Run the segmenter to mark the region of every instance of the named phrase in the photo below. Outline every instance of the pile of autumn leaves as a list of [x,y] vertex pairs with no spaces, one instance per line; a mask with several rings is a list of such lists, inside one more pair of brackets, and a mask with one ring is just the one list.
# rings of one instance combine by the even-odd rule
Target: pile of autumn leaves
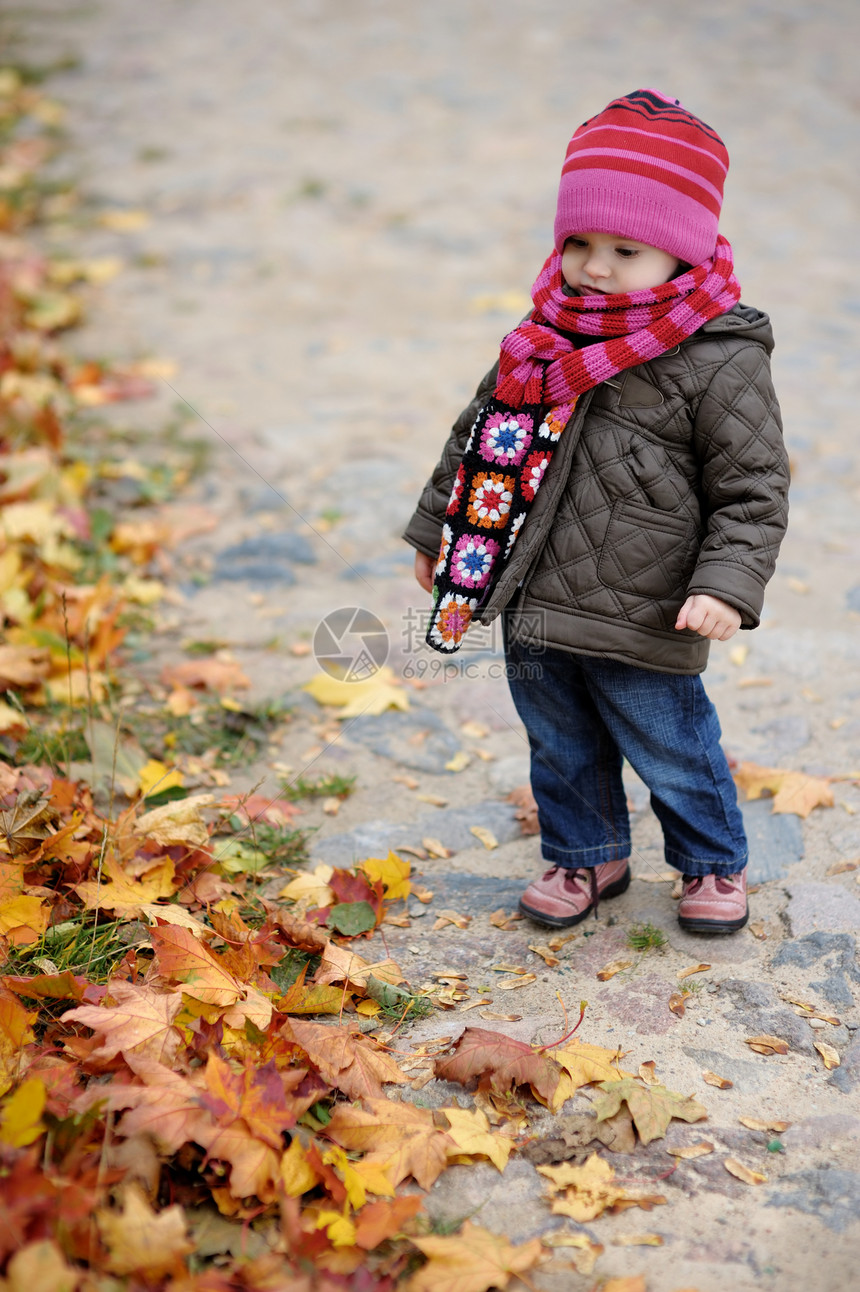
[[[418,1192],[396,1193],[405,1182],[427,1190],[450,1165],[486,1161],[502,1172],[522,1130],[525,1099],[556,1111],[580,1087],[598,1083],[597,1121],[634,1123],[642,1143],[663,1134],[672,1116],[695,1122],[706,1113],[697,1103],[621,1071],[618,1054],[568,1038],[556,1047],[534,1047],[490,1031],[468,1027],[456,1041],[398,1049],[396,1023],[386,1037],[364,1034],[361,1016],[379,1016],[382,1001],[410,999],[394,961],[367,962],[349,939],[331,936],[324,925],[333,907],[365,903],[378,925],[410,891],[409,864],[392,854],[331,875],[328,906],[303,909],[285,889],[253,925],[243,920],[237,881],[218,867],[218,838],[187,799],[138,815],[132,806],[112,824],[96,815],[84,787],[23,767],[4,771],[4,800],[14,802],[0,817],[7,857],[0,863],[7,941],[26,947],[40,936],[39,973],[3,976],[0,986],[0,1249],[8,1291],[102,1292],[106,1275],[128,1278],[128,1288],[263,1292],[273,1287],[386,1292],[405,1280],[410,1292],[446,1292],[455,1274],[469,1290],[506,1286],[511,1275],[534,1268],[547,1253],[539,1239],[519,1246],[470,1222],[455,1236],[433,1236]],[[51,935],[84,908],[127,921],[128,947],[106,983],[51,964]],[[556,1213],[587,1221],[609,1208],[655,1205],[665,1199],[621,1188],[610,1166],[595,1154],[582,1166],[544,1166]],[[385,1091],[420,1083],[428,1062],[435,1076],[476,1089],[475,1107],[452,1106],[433,1112]],[[593,1265],[599,1250],[581,1234],[570,1234],[571,1247]],[[290,983],[275,980],[285,963],[296,971]]]

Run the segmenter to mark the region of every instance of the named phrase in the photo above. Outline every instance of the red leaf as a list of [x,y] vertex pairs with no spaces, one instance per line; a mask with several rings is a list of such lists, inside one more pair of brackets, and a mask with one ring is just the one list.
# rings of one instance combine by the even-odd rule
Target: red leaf
[[561,1076],[561,1069],[554,1059],[538,1052],[529,1045],[499,1033],[477,1028],[466,1028],[454,1047],[454,1052],[450,1057],[437,1060],[435,1066],[436,1077],[457,1081],[465,1085],[474,1080],[502,1095],[518,1085],[528,1084],[544,1103],[550,1103]]

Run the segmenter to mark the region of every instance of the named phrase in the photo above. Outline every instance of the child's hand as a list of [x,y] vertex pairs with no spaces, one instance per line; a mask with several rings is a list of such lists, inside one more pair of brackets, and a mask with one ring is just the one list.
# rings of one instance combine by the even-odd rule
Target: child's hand
[[417,550],[416,554],[414,570],[416,578],[422,588],[428,593],[432,593],[433,583],[433,576],[436,563],[433,558],[427,556],[423,553]]
[[687,628],[710,640],[728,640],[734,635],[740,626],[741,616],[737,610],[715,597],[704,594],[697,594],[687,598],[679,612],[675,626],[678,631]]

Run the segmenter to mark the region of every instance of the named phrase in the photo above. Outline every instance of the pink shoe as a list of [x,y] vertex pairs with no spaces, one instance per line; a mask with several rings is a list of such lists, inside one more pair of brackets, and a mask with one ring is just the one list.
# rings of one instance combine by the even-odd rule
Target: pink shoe
[[519,902],[519,911],[540,923],[554,927],[569,927],[582,921],[593,908],[596,917],[599,899],[613,897],[625,892],[631,882],[628,858],[623,860],[600,864],[595,867],[574,869],[554,866],[539,879],[528,886]]
[[731,933],[747,924],[748,916],[745,869],[730,876],[716,876],[712,874],[684,879],[682,896],[678,912],[678,919],[682,928],[688,931],[704,933]]

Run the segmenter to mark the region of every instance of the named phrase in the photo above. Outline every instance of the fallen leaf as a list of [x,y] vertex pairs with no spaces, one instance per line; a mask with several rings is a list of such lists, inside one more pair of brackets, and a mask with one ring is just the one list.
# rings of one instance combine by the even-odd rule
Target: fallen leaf
[[355,1245],[366,1251],[372,1251],[379,1246],[387,1239],[396,1237],[402,1230],[406,1222],[411,1219],[421,1210],[422,1200],[419,1196],[401,1196],[390,1200],[382,1199],[363,1207],[356,1221]]
[[654,1060],[645,1061],[639,1065],[638,1072],[639,1078],[648,1085],[660,1084],[655,1075],[655,1070],[656,1064]]
[[599,981],[607,981],[621,971],[632,966],[633,961],[629,959],[618,959],[611,962],[597,972],[596,976]]
[[620,1049],[612,1050],[573,1039],[562,1048],[554,1049],[551,1055],[563,1069],[565,1074],[554,1102],[557,1106],[583,1085],[609,1080],[614,1080],[626,1075],[618,1065],[623,1053]]
[[407,1102],[396,1102],[383,1098],[364,1098],[362,1107],[340,1103],[335,1106],[325,1134],[342,1148],[371,1154],[374,1161],[385,1162],[389,1169],[389,1177],[395,1187],[411,1175],[421,1188],[429,1189],[447,1165],[448,1153],[455,1145],[451,1136],[436,1126],[431,1111]]
[[432,794],[419,794],[415,797],[420,801],[425,802],[433,806],[443,808],[448,805],[448,800],[438,795]]
[[749,1185],[755,1185],[767,1182],[767,1176],[759,1172],[752,1170],[734,1158],[726,1158],[723,1163],[726,1170],[736,1178]]
[[448,848],[440,841],[433,837],[424,837],[421,842],[423,847],[430,856],[440,859],[445,859],[450,858],[453,854],[453,850]]
[[184,687],[194,690],[203,689],[222,694],[232,689],[247,689],[250,685],[250,679],[245,675],[237,661],[222,656],[195,660],[189,660],[177,665],[167,667],[162,671],[161,680],[163,684],[172,688]]
[[646,1283],[644,1277],[640,1276],[632,1276],[609,1280],[603,1284],[601,1292],[646,1292]]
[[805,819],[815,807],[833,807],[834,799],[830,778],[810,776],[806,773],[763,767],[751,762],[743,762],[733,775],[738,787],[746,792],[747,799],[757,799],[768,793],[773,795],[773,813],[793,813]]
[[2,644],[0,648],[0,691],[35,686],[48,676],[51,670],[51,658],[49,650],[39,647]]
[[445,763],[445,770],[453,772],[460,772],[470,765],[471,761],[470,755],[464,750],[459,750],[452,758]]
[[9,1260],[6,1283],[7,1292],[74,1292],[79,1286],[79,1269],[69,1266],[56,1243],[48,1238],[27,1243],[17,1251]]
[[749,922],[748,927],[753,936],[759,940],[767,940],[768,935],[766,929],[765,921],[758,920]]
[[669,1148],[666,1150],[668,1154],[683,1160],[692,1160],[711,1153],[714,1151],[714,1144],[707,1141],[701,1141],[690,1146],[675,1148]]
[[537,1052],[531,1046],[496,1032],[467,1027],[455,1044],[453,1055],[436,1060],[435,1069],[437,1077],[466,1085],[474,1079],[500,1094],[504,1094],[520,1085],[529,1085],[537,1098],[546,1105],[550,1104],[561,1077],[561,1068],[555,1060]]
[[831,1070],[839,1066],[841,1062],[838,1051],[832,1046],[822,1041],[813,1041],[814,1048],[818,1051],[822,1058],[826,1069]]
[[527,971],[524,967],[510,963],[504,962],[491,966],[491,972],[497,973],[514,974],[525,974]]
[[347,681],[338,679],[326,673],[319,673],[303,687],[320,705],[338,708],[340,719],[369,715],[376,716],[391,708],[406,710],[410,708],[408,697],[404,689],[399,685],[391,667],[379,668],[371,677],[364,680]]
[[209,832],[201,814],[203,808],[212,805],[215,797],[210,794],[202,794],[171,802],[142,814],[134,823],[135,834],[143,835],[164,847],[181,845],[192,848],[203,848],[209,841]]
[[537,804],[530,787],[526,785],[515,788],[507,795],[507,801],[516,805],[515,818],[520,824],[521,834],[526,835],[537,835],[540,831]]
[[792,1123],[784,1120],[770,1119],[763,1119],[745,1116],[739,1116],[738,1121],[745,1126],[751,1129],[763,1131],[771,1131],[778,1134],[785,1132],[790,1127]]
[[521,1021],[522,1016],[513,1014],[505,1014],[492,1011],[482,1011],[480,1016],[484,1019],[490,1021],[497,1021],[516,1022]]
[[184,1273],[184,1258],[194,1250],[195,1244],[188,1238],[185,1214],[181,1206],[173,1205],[154,1212],[139,1184],[131,1183],[123,1186],[120,1211],[99,1209],[95,1216],[101,1238],[108,1251],[107,1268],[119,1276],[139,1274],[153,1280],[167,1275]]
[[227,969],[218,955],[206,944],[195,937],[191,930],[178,926],[165,926],[151,930],[150,937],[155,951],[158,968],[163,978],[180,984],[182,992],[205,1004],[225,1008],[234,1004],[242,998],[246,990],[241,982]]
[[[144,908],[160,909],[156,903],[173,895],[177,886],[174,864],[169,857],[153,858],[154,865],[140,876],[129,875],[114,856],[107,856],[103,863],[101,881],[87,880],[75,886],[75,890],[81,898],[87,910],[111,910],[120,918],[135,918],[144,912]],[[181,919],[182,908],[174,908]]]
[[745,1043],[756,1052],[764,1055],[777,1054],[783,1055],[788,1053],[788,1043],[781,1038],[765,1034],[745,1039]]
[[789,1003],[794,1005],[803,1011],[803,1016],[816,1018],[826,1022],[834,1026],[840,1026],[840,1019],[835,1016],[825,1014],[819,1011],[817,1006],[810,1002],[795,997],[788,993],[781,993],[781,998]]
[[34,1076],[22,1082],[8,1098],[0,1111],[0,1144],[12,1149],[24,1148],[40,1138],[45,1128],[42,1117],[46,1101],[46,1091],[44,1083]]
[[523,974],[498,980],[494,985],[494,990],[507,991],[515,990],[529,985],[537,980],[535,974]]
[[733,1082],[709,1070],[704,1070],[702,1076],[705,1083],[720,1089],[728,1089],[733,1087]]
[[654,1205],[665,1203],[663,1195],[632,1194],[615,1182],[615,1170],[597,1154],[593,1153],[581,1167],[566,1163],[556,1166],[537,1166],[537,1171],[550,1181],[551,1211],[555,1214],[567,1215],[580,1223],[595,1219],[606,1210],[619,1206],[641,1206],[648,1211]]
[[842,873],[854,871],[860,867],[860,858],[853,860],[845,860],[834,863],[824,872],[828,876],[836,875]]
[[679,981],[691,976],[710,969],[712,966],[706,963],[701,963],[690,967],[678,973],[677,977]]
[[664,1240],[660,1234],[619,1234],[611,1239],[613,1245],[624,1246],[663,1246]]
[[387,1052],[372,1039],[345,1027],[334,1027],[301,1019],[292,1018],[283,1022],[282,1034],[297,1042],[307,1054],[326,1082],[342,1091],[348,1098],[384,1101],[383,1083],[408,1084],[409,1079]]
[[412,882],[412,894],[417,900],[423,904],[428,904],[433,900],[434,892],[420,885]]
[[536,1238],[516,1247],[503,1236],[492,1233],[466,1220],[459,1234],[448,1237],[440,1236],[416,1237],[411,1240],[429,1259],[427,1265],[414,1274],[406,1286],[406,1292],[485,1292],[491,1288],[506,1289],[511,1278],[534,1268],[541,1261],[543,1250],[540,1239]]
[[0,835],[11,857],[24,855],[31,852],[54,833],[59,819],[59,814],[49,798],[38,789],[21,791],[11,809],[0,812]]
[[773,685],[773,679],[765,676],[751,676],[749,677],[740,679],[737,683],[738,689],[761,688],[766,688]]
[[539,944],[529,944],[529,949],[540,957],[548,967],[552,968],[557,967],[561,962],[550,947]]
[[480,826],[471,826],[470,831],[483,845],[488,850],[495,850],[499,845],[497,838],[490,830]]
[[433,926],[434,929],[439,929],[444,927],[449,924],[461,929],[467,928],[471,921],[472,917],[463,915],[453,910],[447,909],[442,909],[437,912],[437,918]]
[[490,924],[504,931],[509,931],[517,923],[522,921],[523,916],[516,912],[506,913],[502,907],[489,915],[489,920]]
[[65,1025],[75,1020],[91,1028],[100,1039],[100,1044],[88,1055],[91,1062],[108,1062],[119,1054],[139,1056],[169,1065],[177,1054],[183,1036],[174,1021],[182,1006],[181,992],[169,992],[127,982],[117,978],[111,983],[107,1000],[114,1003],[97,1006],[83,1005],[65,1013],[61,1018]]
[[558,1231],[554,1231],[547,1234],[542,1235],[541,1240],[545,1246],[552,1248],[566,1248],[574,1250],[573,1261],[578,1273],[589,1276],[593,1271],[597,1260],[605,1250],[602,1244],[594,1243],[586,1233],[569,1234]]
[[622,1102],[626,1102],[643,1145],[663,1136],[671,1120],[677,1118],[689,1122],[695,1122],[707,1116],[707,1110],[690,1096],[684,1096],[661,1085],[643,1087],[632,1077],[625,1077],[620,1080],[600,1082],[599,1089],[605,1093],[596,1099],[593,1104],[598,1120],[603,1120],[614,1115],[619,1109]]
[[642,882],[655,883],[672,883],[677,879],[678,875],[676,871],[672,870],[666,870],[659,872],[637,873],[631,877]]
[[692,993],[685,990],[678,993],[674,993],[669,997],[668,1006],[670,1011],[681,1017],[685,1016],[686,1004]]
[[449,1160],[457,1161],[478,1158],[487,1158],[501,1173],[505,1169],[511,1152],[515,1146],[515,1140],[508,1136],[492,1133],[488,1119],[480,1109],[463,1109],[446,1107],[441,1110],[449,1125],[448,1132],[456,1147],[448,1152]]

